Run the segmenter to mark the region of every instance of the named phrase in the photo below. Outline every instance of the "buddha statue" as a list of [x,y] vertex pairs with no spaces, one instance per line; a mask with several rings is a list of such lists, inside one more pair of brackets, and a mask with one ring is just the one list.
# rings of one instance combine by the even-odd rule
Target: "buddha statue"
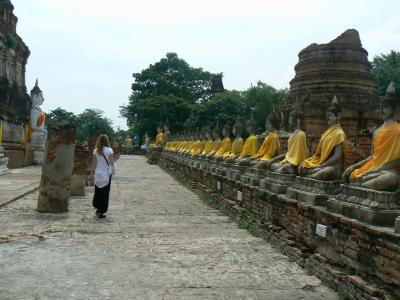
[[214,156],[214,155],[219,149],[221,145],[221,132],[218,125],[218,121],[217,121],[216,126],[214,129],[213,128],[212,135],[214,139],[211,151],[206,155],[206,158],[210,158]]
[[132,140],[129,135],[127,135],[124,142],[123,146],[127,148],[132,148],[133,146]]
[[231,132],[231,128],[227,123],[223,128],[223,134],[224,138],[221,143],[220,147],[216,153],[214,155],[214,159],[217,161],[222,161],[225,153],[231,151],[232,145],[231,139],[230,136]]
[[270,160],[278,155],[280,150],[280,144],[278,136],[276,130],[279,125],[280,121],[277,115],[274,110],[273,110],[269,117],[267,118],[265,126],[268,132],[268,134],[265,139],[257,154],[250,157],[249,161],[249,165],[254,166],[258,169],[266,169],[267,165]]
[[309,156],[309,151],[307,145],[306,136],[305,132],[301,130],[300,122],[303,114],[298,104],[297,104],[291,112],[290,112],[288,121],[290,129],[293,131],[288,140],[288,150],[285,154],[280,155],[269,161],[268,165],[268,169],[271,169],[273,171],[284,174],[297,174],[297,170],[301,163]]
[[204,151],[205,145],[207,141],[206,142],[205,128],[203,128],[203,130],[198,133],[198,140],[194,150],[192,150],[192,157],[198,157]]
[[167,142],[170,140],[170,134],[171,136],[170,130],[170,126],[169,121],[167,118],[163,126],[164,141]]
[[41,90],[38,85],[38,81],[37,79],[35,85],[31,92],[32,110],[31,108],[30,119],[24,142],[27,148],[29,142],[29,148],[33,151],[34,155],[34,164],[42,165],[44,161],[44,153],[46,145],[47,135],[47,131],[45,127],[45,120],[46,116],[40,107],[44,102],[44,98]]
[[160,146],[165,143],[164,137],[163,128],[160,124],[159,126],[157,126],[156,144],[156,146]]
[[199,156],[201,157],[205,157],[212,151],[213,145],[212,132],[209,127],[207,127],[205,133],[205,137],[206,143],[205,141],[204,149]]
[[224,154],[223,158],[226,162],[231,163],[235,161],[240,155],[242,152],[244,144],[242,138],[243,126],[240,121],[240,117],[237,117],[236,122],[233,126],[233,135],[235,135],[235,139],[232,144],[232,149]]
[[238,158],[236,158],[236,162],[241,166],[245,166],[249,164],[250,157],[251,157],[257,153],[257,137],[255,133],[256,129],[256,122],[254,118],[254,111],[252,108],[249,121],[247,123],[247,130],[249,134],[249,136],[246,140],[242,150]]
[[314,179],[326,181],[340,180],[343,170],[344,163],[347,155],[347,143],[345,134],[339,123],[341,114],[341,110],[336,94],[333,99],[332,104],[327,111],[327,120],[330,127],[323,133],[317,146],[316,151],[313,156],[305,160],[300,166],[298,170],[300,176],[307,177]]
[[353,185],[368,189],[384,191],[397,191],[400,187],[400,124],[395,121],[394,117],[400,101],[396,93],[395,85],[392,81],[388,87],[385,95],[380,104],[380,113],[384,123],[374,131],[373,136],[371,154],[369,157],[359,162],[348,167],[342,176],[344,181]]

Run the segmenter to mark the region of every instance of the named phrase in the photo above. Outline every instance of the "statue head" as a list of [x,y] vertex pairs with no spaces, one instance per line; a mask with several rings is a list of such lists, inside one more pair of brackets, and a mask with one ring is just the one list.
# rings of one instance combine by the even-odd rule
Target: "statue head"
[[381,101],[380,109],[381,115],[384,121],[385,120],[391,118],[393,118],[398,107],[399,103],[399,99],[397,95],[396,94],[396,87],[394,82],[391,82],[387,88],[386,93],[382,100]]
[[162,133],[163,132],[163,128],[162,125],[158,125],[157,128],[157,133]]
[[164,123],[164,126],[163,127],[165,132],[168,132],[170,128],[170,124],[168,119],[168,117]]
[[303,115],[303,113],[300,108],[300,104],[296,102],[293,107],[289,115],[288,123],[290,128],[293,129],[297,126],[300,127],[300,122]]
[[33,106],[35,106],[37,107],[43,104],[44,100],[44,98],[41,90],[38,85],[38,79],[36,79],[36,82],[34,87],[31,91],[30,96],[31,94],[31,99]]
[[249,121],[247,123],[247,129],[249,133],[250,134],[254,134],[256,129],[256,122],[254,118],[254,108],[251,108],[251,112]]
[[227,123],[223,128],[223,136],[225,137],[229,137],[231,132],[231,128]]
[[232,130],[234,135],[237,137],[241,137],[243,130],[243,126],[240,121],[240,117],[238,116],[234,125],[233,126],[233,130]]
[[217,119],[216,125],[212,132],[212,134],[215,139],[220,138],[221,134],[221,131],[219,127],[219,123]]
[[205,129],[205,133],[206,137],[208,140],[212,138],[212,132],[210,126],[207,126]]
[[341,115],[341,109],[336,95],[334,95],[331,105],[327,110],[327,120],[329,125],[331,126],[335,124],[339,123]]
[[268,131],[273,131],[279,129],[280,121],[280,119],[274,107],[273,108],[271,114],[267,117],[266,121],[265,126]]

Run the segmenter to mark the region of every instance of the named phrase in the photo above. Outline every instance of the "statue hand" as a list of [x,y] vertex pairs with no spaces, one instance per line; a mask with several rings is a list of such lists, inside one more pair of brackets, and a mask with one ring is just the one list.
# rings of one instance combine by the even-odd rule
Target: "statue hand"
[[355,167],[351,166],[349,167],[343,172],[342,176],[342,180],[346,183],[348,183],[350,180],[350,176],[354,169],[354,168]]

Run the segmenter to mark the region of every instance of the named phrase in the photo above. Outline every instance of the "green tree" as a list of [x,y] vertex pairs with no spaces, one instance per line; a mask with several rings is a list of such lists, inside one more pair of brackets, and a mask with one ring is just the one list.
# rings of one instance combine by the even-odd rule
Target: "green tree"
[[47,126],[49,127],[53,127],[60,124],[65,124],[76,125],[76,119],[77,117],[71,112],[69,112],[59,107],[51,111],[47,114]]
[[186,121],[186,124],[185,128],[190,129],[201,128],[208,125],[215,124],[218,119],[220,127],[224,126],[226,123],[231,125],[234,123],[237,116],[243,116],[243,101],[244,99],[242,93],[238,91],[225,91],[218,94],[212,98],[208,101],[200,103],[194,108],[190,116]]
[[176,53],[167,53],[166,57],[153,65],[153,64],[141,72],[133,74],[134,82],[132,85],[132,92],[127,105],[121,107],[121,115],[127,119],[128,126],[130,127],[141,136],[146,132],[153,134],[155,133],[156,125],[168,118],[171,123],[171,129],[175,131],[181,130],[192,109],[199,103],[209,100],[211,96],[212,74],[200,68],[193,68],[184,60],[178,57]]
[[394,51],[393,50],[388,54],[384,54],[377,56],[375,56],[372,62],[372,72],[378,84],[378,89],[379,95],[384,96],[387,87],[391,81],[395,82],[397,87],[400,88],[400,52]]
[[277,108],[285,103],[289,94],[288,89],[284,89],[278,90],[271,86],[265,83],[259,81],[255,86],[251,86],[250,88],[243,92],[244,96],[244,105],[243,109],[248,116],[253,107],[255,111],[255,119],[257,123],[258,130],[261,132],[265,130],[265,121],[272,111],[273,107]]
[[104,133],[108,135],[112,141],[114,137],[114,131],[112,127],[112,121],[104,116],[104,112],[100,110],[96,109],[86,109],[76,117],[77,133],[77,140],[81,142],[87,141],[93,133],[99,134]]

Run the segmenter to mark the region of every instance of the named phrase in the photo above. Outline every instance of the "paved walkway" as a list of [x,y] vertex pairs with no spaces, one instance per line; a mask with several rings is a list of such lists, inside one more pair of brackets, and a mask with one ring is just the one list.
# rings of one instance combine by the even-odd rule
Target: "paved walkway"
[[0,209],[0,299],[119,299],[310,299],[336,299],[336,294],[322,285],[319,279],[309,275],[295,263],[279,253],[264,240],[254,237],[231,221],[206,205],[193,193],[181,185],[157,166],[146,165],[144,157],[124,156],[119,160],[119,172],[112,185],[112,197],[110,211],[106,219],[96,219],[91,205],[92,191],[85,197],[71,199],[69,213],[60,215],[40,214],[35,211],[37,192]]
[[0,207],[5,204],[27,193],[31,192],[39,187],[41,176],[40,176],[42,168],[41,166],[32,166],[24,168],[16,169],[11,170],[10,173],[0,176]]

